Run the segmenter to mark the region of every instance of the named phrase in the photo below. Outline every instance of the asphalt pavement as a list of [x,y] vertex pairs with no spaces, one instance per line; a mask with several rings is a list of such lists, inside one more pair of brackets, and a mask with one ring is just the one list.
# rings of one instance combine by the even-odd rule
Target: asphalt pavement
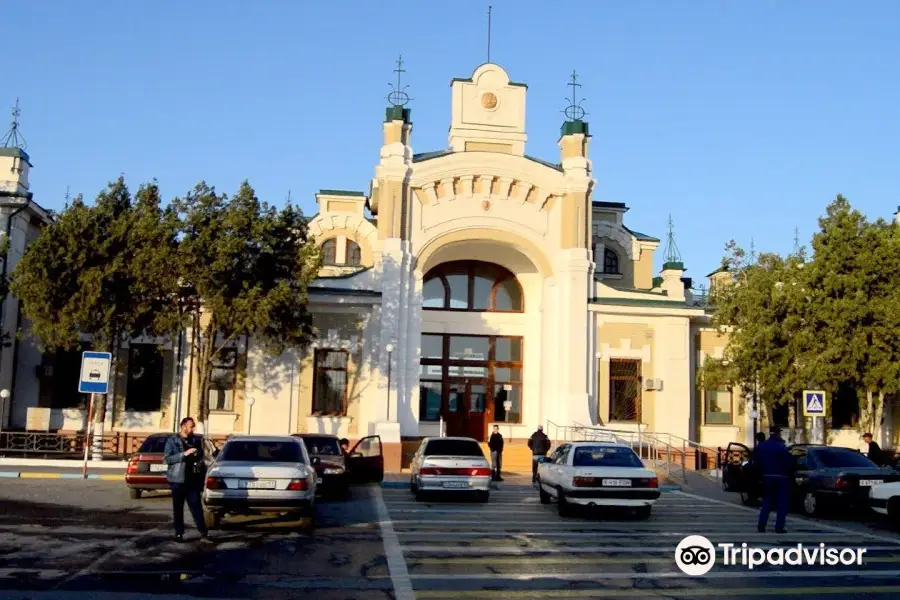
[[[212,534],[214,544],[202,545],[190,527],[184,543],[172,542],[170,498],[165,493],[131,501],[121,481],[45,480],[0,480],[0,598],[55,600],[59,598],[115,598],[170,600],[193,598],[243,598],[282,599],[308,597],[325,600],[371,599],[492,598],[780,598],[851,595],[855,598],[896,598],[900,593],[900,536],[864,525],[789,517],[787,535],[755,533],[756,510],[677,491],[664,493],[648,522],[623,514],[559,516],[553,505],[540,505],[536,489],[520,480],[501,483],[486,505],[461,497],[416,501],[406,488],[355,487],[350,501],[321,502],[317,509],[317,526],[312,533],[303,528],[304,523],[257,517],[231,520]],[[729,566],[719,560],[705,576],[695,578],[681,573],[674,560],[675,547],[686,536],[700,534],[714,542],[766,547],[803,544],[867,549],[862,566]]]

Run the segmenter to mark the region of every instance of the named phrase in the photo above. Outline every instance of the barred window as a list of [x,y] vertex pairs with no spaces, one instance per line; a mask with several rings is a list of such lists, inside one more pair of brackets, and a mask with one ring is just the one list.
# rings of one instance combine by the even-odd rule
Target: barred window
[[316,415],[346,416],[347,404],[347,393],[349,353],[344,350],[321,349],[315,352],[315,372],[312,413]]
[[359,266],[361,263],[361,250],[359,245],[355,242],[348,239],[346,242],[346,257],[345,264],[348,266]]
[[337,244],[336,239],[329,239],[323,243],[322,247],[323,259],[323,263],[326,265],[336,265],[336,254]]
[[641,360],[611,359],[610,364],[610,408],[609,421],[622,421],[639,422],[641,415]]
[[603,274],[619,274],[619,258],[615,251],[605,247],[604,252],[604,263]]

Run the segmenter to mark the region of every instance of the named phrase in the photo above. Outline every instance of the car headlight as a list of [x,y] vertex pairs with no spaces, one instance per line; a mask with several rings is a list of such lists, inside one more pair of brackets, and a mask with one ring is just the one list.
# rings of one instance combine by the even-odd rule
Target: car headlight
[[339,475],[344,473],[344,468],[338,467],[336,468],[328,468],[324,469],[323,473],[326,475]]

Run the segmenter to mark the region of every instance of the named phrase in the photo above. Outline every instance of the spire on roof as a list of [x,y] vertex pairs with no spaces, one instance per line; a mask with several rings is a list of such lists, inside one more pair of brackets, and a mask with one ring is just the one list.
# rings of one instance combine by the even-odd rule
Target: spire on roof
[[674,222],[671,215],[669,215],[668,226],[667,240],[664,252],[665,263],[681,263],[681,256],[675,241],[674,226]]
[[578,78],[577,72],[574,69],[570,77],[571,81],[566,85],[572,87],[572,97],[565,100],[569,103],[564,111],[568,121],[576,122],[581,121],[587,114],[581,105],[585,99],[577,100],[577,89],[583,86],[577,82]]
[[794,232],[794,246],[793,250],[794,254],[799,254],[801,251],[800,239],[799,234],[799,229],[795,227]]
[[757,260],[758,256],[755,247],[755,240],[751,237],[750,249],[749,260],[750,264],[755,264]]
[[18,97],[12,111],[12,120],[10,129],[2,141],[2,147],[9,148],[17,148],[24,151],[27,147],[27,144],[24,138],[19,131],[19,119],[21,112],[19,105],[19,100]]

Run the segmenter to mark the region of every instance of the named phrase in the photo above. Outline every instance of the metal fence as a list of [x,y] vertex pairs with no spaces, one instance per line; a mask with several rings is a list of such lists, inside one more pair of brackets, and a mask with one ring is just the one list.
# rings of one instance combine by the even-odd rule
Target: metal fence
[[[63,433],[1,431],[0,436],[0,457],[49,458],[65,459],[83,457],[86,432]],[[136,453],[149,434],[145,433],[112,432],[102,435],[102,448],[104,458],[124,460]],[[210,439],[219,445],[231,436],[214,436]]]

